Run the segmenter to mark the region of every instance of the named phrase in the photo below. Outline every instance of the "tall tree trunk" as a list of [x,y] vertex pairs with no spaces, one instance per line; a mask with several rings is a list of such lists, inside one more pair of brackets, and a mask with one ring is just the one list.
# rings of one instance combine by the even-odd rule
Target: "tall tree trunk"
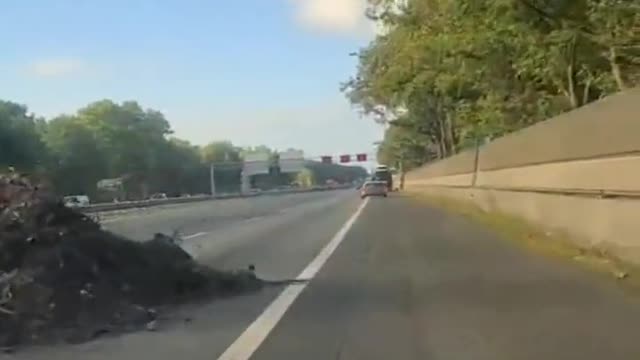
[[577,94],[576,64],[576,55],[577,37],[574,36],[571,41],[568,47],[568,56],[569,64],[566,70],[567,74],[568,92],[569,100],[573,109],[577,108],[581,106],[579,98]]
[[442,159],[445,157],[444,154],[444,150],[441,141],[437,141],[435,142],[437,146],[436,148],[437,156],[438,159]]
[[583,90],[582,105],[586,104],[590,102],[591,93],[590,93],[592,82],[593,84],[593,79],[591,76],[586,82]]
[[441,143],[437,137],[432,135],[433,136],[430,136],[431,145],[427,145],[427,151],[431,153],[435,151],[437,159],[441,159],[443,158],[442,154],[443,154]]
[[456,144],[454,132],[453,120],[451,114],[451,112],[447,111],[445,117],[444,117],[446,133],[447,141],[450,151],[450,155],[454,155],[456,152]]
[[444,152],[443,153],[445,158],[453,154],[453,148],[451,147],[451,143],[449,139],[449,134],[447,116],[443,111],[443,107],[441,101],[438,101],[436,106],[435,113],[439,130],[440,141],[442,144]]
[[443,158],[448,156],[449,152],[446,141],[446,137],[444,125],[440,116],[438,116],[439,141],[439,143],[441,146],[442,152],[442,156]]
[[477,178],[479,167],[479,157],[481,141],[477,134],[475,138],[475,142],[474,151],[475,151],[474,158],[474,172],[473,174],[471,186],[475,187],[477,183]]
[[622,91],[628,89],[628,87],[623,77],[622,72],[618,60],[617,50],[615,46],[611,46],[609,49],[609,53],[608,60],[611,68],[611,72],[615,80],[619,90]]
[[399,165],[400,179],[399,189],[404,191],[405,174],[404,160],[401,160]]

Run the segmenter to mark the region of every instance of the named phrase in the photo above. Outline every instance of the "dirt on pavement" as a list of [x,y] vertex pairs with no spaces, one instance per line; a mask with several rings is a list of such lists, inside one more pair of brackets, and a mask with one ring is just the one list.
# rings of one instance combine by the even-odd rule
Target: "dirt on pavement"
[[16,174],[0,175],[0,347],[7,348],[23,345],[59,342],[85,342],[107,333],[114,333],[154,327],[158,312],[172,305],[213,296],[224,296],[259,289],[263,283],[250,271],[222,272],[198,264],[172,237],[159,234],[147,242],[135,242],[103,230],[99,224],[87,216],[66,206],[52,193],[32,183],[25,177]]

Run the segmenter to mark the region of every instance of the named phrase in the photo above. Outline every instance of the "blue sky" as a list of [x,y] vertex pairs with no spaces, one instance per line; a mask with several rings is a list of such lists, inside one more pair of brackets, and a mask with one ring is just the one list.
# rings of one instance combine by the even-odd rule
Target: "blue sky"
[[367,43],[374,33],[362,14],[364,0],[111,0],[107,1],[81,0],[31,1],[9,0],[4,2],[0,14],[0,98],[27,104],[32,111],[49,117],[71,112],[92,101],[108,98],[118,101],[133,99],[145,106],[161,110],[166,114],[178,136],[199,144],[215,140],[228,139],[240,145],[267,145],[278,148],[292,147],[301,148],[309,155],[373,151],[372,143],[382,138],[382,129],[371,120],[362,118],[350,106],[339,91],[339,84],[355,71],[355,59],[347,55]]

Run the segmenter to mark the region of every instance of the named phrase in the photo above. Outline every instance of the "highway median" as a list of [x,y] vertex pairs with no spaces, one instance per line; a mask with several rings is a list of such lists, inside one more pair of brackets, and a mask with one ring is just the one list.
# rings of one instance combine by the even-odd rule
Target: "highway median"
[[97,203],[77,209],[84,213],[97,213],[131,209],[145,208],[168,205],[197,202],[244,198],[248,198],[260,196],[269,196],[326,191],[345,189],[351,187],[351,185],[343,185],[339,186],[317,186],[308,188],[278,189],[243,194],[239,193],[213,195],[206,195],[186,197],[180,197],[164,199],[155,199],[135,201],[126,201],[110,203]]

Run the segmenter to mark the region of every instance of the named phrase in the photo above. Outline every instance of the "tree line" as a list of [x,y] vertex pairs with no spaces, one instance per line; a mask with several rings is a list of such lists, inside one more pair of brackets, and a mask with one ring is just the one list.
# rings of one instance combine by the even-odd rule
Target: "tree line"
[[[61,194],[87,194],[95,201],[112,200],[113,193],[99,191],[97,184],[101,179],[123,179],[123,191],[117,195],[124,199],[140,199],[156,192],[163,192],[172,195],[209,193],[209,163],[225,163],[216,167],[215,175],[216,189],[220,192],[236,192],[240,190],[241,162],[246,153],[265,152],[271,155],[272,165],[269,174],[252,177],[253,186],[265,189],[295,183],[299,174],[280,174],[277,167],[277,151],[264,146],[245,148],[235,146],[231,141],[216,141],[204,146],[197,146],[174,136],[169,122],[161,112],[151,109],[143,109],[135,100],[118,103],[108,100],[102,100],[87,105],[73,114],[61,115],[51,119],[40,117],[30,112],[26,106],[7,101],[0,101],[0,167],[4,169],[11,167],[16,171],[29,173],[45,181]],[[304,186],[324,182],[329,176],[349,181],[360,177],[365,170],[361,168],[350,168],[337,165],[324,167],[310,162],[304,174]]]
[[379,151],[379,161],[392,165],[403,164],[405,168],[415,167],[428,161],[452,155],[464,149],[589,103],[640,83],[640,0],[423,0],[369,0],[367,16],[380,25],[381,32],[369,45],[356,53],[359,61],[356,74],[341,86],[352,103],[379,122],[389,124]]

